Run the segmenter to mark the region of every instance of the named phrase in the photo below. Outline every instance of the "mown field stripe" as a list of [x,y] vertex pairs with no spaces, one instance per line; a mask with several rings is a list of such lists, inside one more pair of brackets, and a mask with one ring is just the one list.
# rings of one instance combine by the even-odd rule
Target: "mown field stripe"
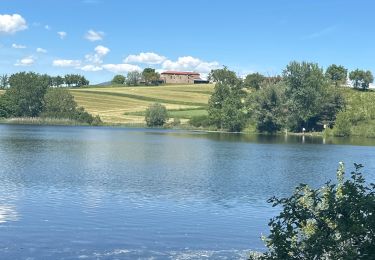
[[[103,91],[95,91],[79,90],[78,93],[85,93],[101,95],[107,95],[120,97],[124,97],[141,100],[146,101],[162,103],[171,104],[183,105],[200,106],[207,107],[207,103],[200,103],[184,101],[177,101],[165,99],[155,98],[138,95],[122,93],[109,92]],[[72,93],[76,92],[77,91],[72,91]]]

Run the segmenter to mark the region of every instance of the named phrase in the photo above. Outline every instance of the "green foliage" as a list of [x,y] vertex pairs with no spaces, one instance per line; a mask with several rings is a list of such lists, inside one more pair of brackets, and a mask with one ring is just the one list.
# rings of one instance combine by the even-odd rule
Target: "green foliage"
[[209,127],[210,123],[209,119],[207,115],[203,115],[199,116],[194,116],[189,120],[189,124],[195,127],[201,127],[206,128],[204,127]]
[[349,118],[349,114],[343,111],[340,113],[338,113],[335,123],[335,128],[334,126],[333,134],[336,136],[350,136],[351,134],[351,128],[352,124],[351,123],[351,119]]
[[[367,186],[360,170],[364,166],[355,164],[355,171],[351,173],[351,178],[345,180],[344,166],[341,162],[337,174],[337,184],[328,183],[320,189],[313,189],[304,183],[296,188],[292,196],[288,198],[280,198],[273,197],[269,201],[275,207],[282,207],[282,212],[269,221],[270,235],[264,238],[268,251],[256,259],[288,259],[375,259],[375,187],[373,183]],[[255,259],[251,255],[249,259]]]
[[280,131],[285,125],[287,113],[286,107],[285,96],[285,84],[282,82],[275,84],[266,84],[263,88],[256,92],[252,93],[249,97],[247,101],[247,106],[248,106],[250,115],[255,119],[257,128],[258,131],[272,133]]
[[368,89],[369,88],[369,84],[373,82],[374,80],[373,76],[371,72],[372,71],[367,71],[356,69],[355,71],[351,71],[349,74],[349,79],[352,80],[353,86],[356,88],[360,88],[364,90]]
[[84,76],[76,74],[68,74],[64,76],[64,83],[69,87],[79,87],[87,85],[89,85],[89,82]]
[[247,75],[244,81],[244,86],[248,88],[252,88],[256,90],[259,90],[262,84],[265,80],[266,78],[262,75],[258,73],[253,73],[248,75]]
[[213,82],[229,86],[234,87],[242,88],[242,80],[237,77],[235,73],[235,72],[228,70],[228,68],[224,66],[224,68],[223,69],[219,69],[211,70],[211,71],[208,76],[208,79]]
[[145,68],[142,73],[142,75],[146,85],[157,85],[160,83],[158,82],[160,78],[159,72],[158,74],[155,70],[156,69],[149,68]]
[[115,75],[112,80],[112,82],[111,80],[112,84],[121,84],[121,85],[125,83],[126,78],[122,75]]
[[151,127],[156,126],[162,126],[165,124],[169,117],[168,118],[168,113],[166,107],[158,103],[154,103],[147,108],[146,112],[145,119],[147,126]]
[[244,127],[246,123],[246,119],[245,115],[243,111],[243,104],[241,98],[238,97],[240,96],[235,95],[231,95],[227,98],[226,98],[223,104],[222,113],[222,127],[227,130],[231,132],[240,132]]
[[136,71],[130,71],[132,72],[128,72],[126,79],[126,85],[131,86],[137,86],[139,85],[142,78],[142,74],[140,72]]
[[32,72],[27,73],[25,72],[21,72],[12,75],[9,79],[10,88],[6,92],[0,99],[4,99],[0,103],[7,104],[6,108],[8,116],[17,117],[34,117],[38,116],[43,111],[44,105],[44,96],[50,83],[49,80],[49,76],[37,74]]
[[45,95],[44,100],[45,98],[45,107],[41,117],[53,118],[70,119],[75,120],[81,123],[84,123],[96,125],[101,124],[101,120],[99,116],[94,117],[86,111],[82,107],[78,107],[76,102],[75,102],[73,97],[68,90],[59,88],[49,89]]
[[243,111],[244,106],[242,100],[245,94],[242,90],[242,81],[236,77],[235,73],[224,67],[224,69],[211,70],[210,77],[216,82],[214,91],[209,100],[208,112],[210,123],[220,129],[225,129],[231,131],[237,132],[242,130],[246,122],[246,118]]
[[0,89],[4,89],[8,88],[9,84],[9,78],[7,74],[3,74],[5,75],[0,76]]
[[336,87],[340,85],[341,84],[345,83],[347,77],[348,71],[345,67],[340,65],[332,64],[327,69],[325,74],[328,79],[334,83]]
[[283,72],[284,80],[286,84],[286,96],[288,104],[289,115],[288,122],[289,128],[298,132],[303,127],[307,129],[313,128],[315,126],[309,121],[313,119],[313,123],[317,122],[316,118],[318,118],[324,106],[323,100],[327,92],[327,82],[322,69],[315,63],[304,62],[300,63],[294,61],[289,64]]
[[43,117],[60,118],[69,118],[69,119],[73,118],[76,111],[77,105],[73,97],[68,90],[60,88],[50,88],[47,92],[44,97],[45,102],[45,106],[44,110],[42,114]]

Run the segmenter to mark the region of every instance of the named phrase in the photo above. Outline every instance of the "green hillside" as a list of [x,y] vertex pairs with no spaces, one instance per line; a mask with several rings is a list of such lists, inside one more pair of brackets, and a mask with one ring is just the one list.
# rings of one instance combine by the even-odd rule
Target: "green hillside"
[[182,122],[186,122],[191,116],[207,114],[206,109],[209,98],[213,90],[214,85],[171,85],[151,87],[128,87],[118,86],[98,87],[80,88],[70,90],[78,104],[86,109],[90,113],[100,116],[103,122],[111,124],[139,124],[144,123],[144,113],[147,107],[151,104],[157,102],[166,106],[170,113],[170,118],[179,118]]

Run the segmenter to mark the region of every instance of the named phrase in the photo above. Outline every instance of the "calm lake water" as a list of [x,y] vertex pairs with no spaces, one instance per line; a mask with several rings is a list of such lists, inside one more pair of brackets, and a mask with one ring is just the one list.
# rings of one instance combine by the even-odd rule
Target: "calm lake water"
[[348,171],[353,169],[352,162],[365,164],[364,172],[368,180],[375,181],[375,140],[369,139],[328,139],[305,137],[278,137],[157,130],[83,127],[61,127],[0,125],[0,259],[207,259],[245,259],[249,250],[265,250],[259,236],[268,232],[268,219],[278,212],[265,202],[271,195],[288,196],[298,183],[308,183],[315,187],[322,186],[328,179],[335,179],[335,172],[339,161],[345,161]]

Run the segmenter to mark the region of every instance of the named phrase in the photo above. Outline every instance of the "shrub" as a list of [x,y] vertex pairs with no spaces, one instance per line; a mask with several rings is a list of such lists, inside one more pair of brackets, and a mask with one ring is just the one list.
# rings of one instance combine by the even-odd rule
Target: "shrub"
[[208,127],[210,125],[209,122],[209,117],[206,115],[203,115],[199,116],[194,116],[189,120],[189,124],[195,127]]
[[148,107],[146,111],[145,120],[147,124],[147,126],[151,127],[154,126],[163,126],[166,122],[168,119],[168,113],[166,107],[158,103],[154,103]]
[[[312,189],[308,185],[302,184],[296,188],[294,194],[288,198],[280,198],[273,197],[268,201],[274,205],[283,207],[281,213],[269,221],[270,235],[264,239],[268,250],[259,259],[375,259],[375,184],[365,185],[365,180],[360,171],[363,166],[355,163],[355,170],[351,174],[351,179],[344,180],[344,166],[341,162],[337,174],[337,184],[328,183],[320,189]],[[249,259],[255,259],[251,255]]]
[[340,112],[337,116],[333,130],[334,135],[337,136],[350,136],[351,134],[351,127],[352,125],[349,114],[346,112]]

